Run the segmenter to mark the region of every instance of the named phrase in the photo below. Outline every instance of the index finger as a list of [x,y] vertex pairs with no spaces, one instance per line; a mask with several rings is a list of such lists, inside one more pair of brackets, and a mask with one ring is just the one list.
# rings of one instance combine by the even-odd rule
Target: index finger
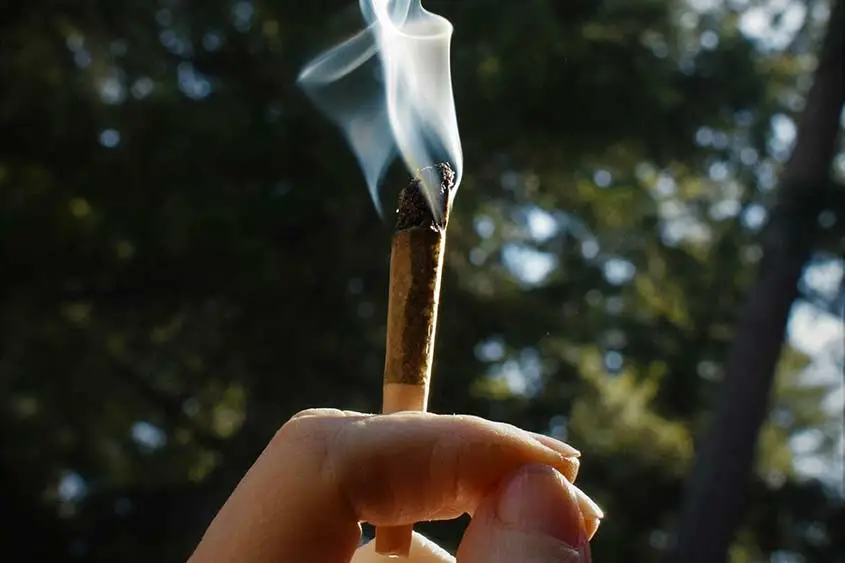
[[578,469],[577,450],[558,442],[543,443],[531,434],[508,425],[468,416],[404,413],[377,415],[322,410],[302,412],[282,427],[235,490],[206,533],[191,561],[312,561],[316,563],[346,563],[351,558],[360,538],[360,521],[382,526],[393,526],[428,520],[449,519],[474,510],[485,494],[494,488],[503,477],[525,464],[550,465],[572,480]]

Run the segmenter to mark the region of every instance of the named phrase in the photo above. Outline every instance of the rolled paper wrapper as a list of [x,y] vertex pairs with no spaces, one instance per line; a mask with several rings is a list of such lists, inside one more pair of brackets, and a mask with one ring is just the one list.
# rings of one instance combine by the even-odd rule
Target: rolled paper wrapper
[[[442,220],[436,220],[422,191],[423,187],[421,180],[416,178],[400,195],[391,255],[386,351],[383,392],[383,413],[426,410],[434,349],[450,195],[449,190],[454,186],[454,173],[448,165],[443,164],[424,170],[420,174],[437,174],[440,187],[439,199],[442,206]],[[376,528],[376,552],[386,555],[408,556],[411,547],[413,523],[401,526]]]

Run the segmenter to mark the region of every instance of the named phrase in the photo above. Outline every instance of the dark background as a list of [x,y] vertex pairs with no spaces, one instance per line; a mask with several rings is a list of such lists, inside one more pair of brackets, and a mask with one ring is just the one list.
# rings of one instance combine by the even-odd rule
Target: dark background
[[[584,452],[579,483],[609,514],[592,545],[596,562],[661,561],[670,553],[679,529],[708,528],[721,518],[699,517],[695,489],[707,491],[712,512],[728,497],[738,503],[725,525],[731,562],[845,561],[842,498],[842,269],[845,157],[833,140],[842,123],[841,39],[822,44],[831,8],[825,1],[525,0],[431,1],[424,5],[454,22],[453,77],[466,171],[451,217],[431,410],[482,415],[562,437]],[[5,561],[181,561],[188,556],[215,512],[274,431],[299,409],[316,406],[378,411],[384,349],[390,221],[378,218],[352,154],[336,129],[318,113],[294,83],[301,66],[359,19],[354,1],[31,0],[0,3],[0,380],[0,547]],[[463,523],[419,527],[454,548]],[[396,164],[384,193],[387,209],[406,173]],[[780,352],[780,340],[790,311],[787,344]]]

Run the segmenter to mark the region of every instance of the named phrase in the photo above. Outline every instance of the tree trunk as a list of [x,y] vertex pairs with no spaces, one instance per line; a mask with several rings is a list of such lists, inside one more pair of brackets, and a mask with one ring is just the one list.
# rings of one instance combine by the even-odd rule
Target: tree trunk
[[731,543],[744,515],[746,486],[752,470],[758,435],[767,411],[768,401],[791,307],[797,296],[797,283],[813,249],[821,209],[835,151],[843,93],[843,0],[835,1],[805,110],[799,122],[795,147],[781,174],[777,204],[762,235],[764,258],[754,284],[751,288],[725,366],[725,376],[712,422],[699,450],[687,489],[678,531],[678,540],[668,560],[677,563],[714,563],[725,561]]

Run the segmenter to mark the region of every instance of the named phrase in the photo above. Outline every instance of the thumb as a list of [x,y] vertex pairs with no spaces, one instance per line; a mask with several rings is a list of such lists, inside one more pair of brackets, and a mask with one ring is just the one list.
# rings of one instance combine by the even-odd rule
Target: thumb
[[585,523],[574,488],[554,468],[538,465],[526,465],[511,476],[497,492],[486,497],[477,510],[464,536],[457,554],[457,563],[589,563],[591,559]]

